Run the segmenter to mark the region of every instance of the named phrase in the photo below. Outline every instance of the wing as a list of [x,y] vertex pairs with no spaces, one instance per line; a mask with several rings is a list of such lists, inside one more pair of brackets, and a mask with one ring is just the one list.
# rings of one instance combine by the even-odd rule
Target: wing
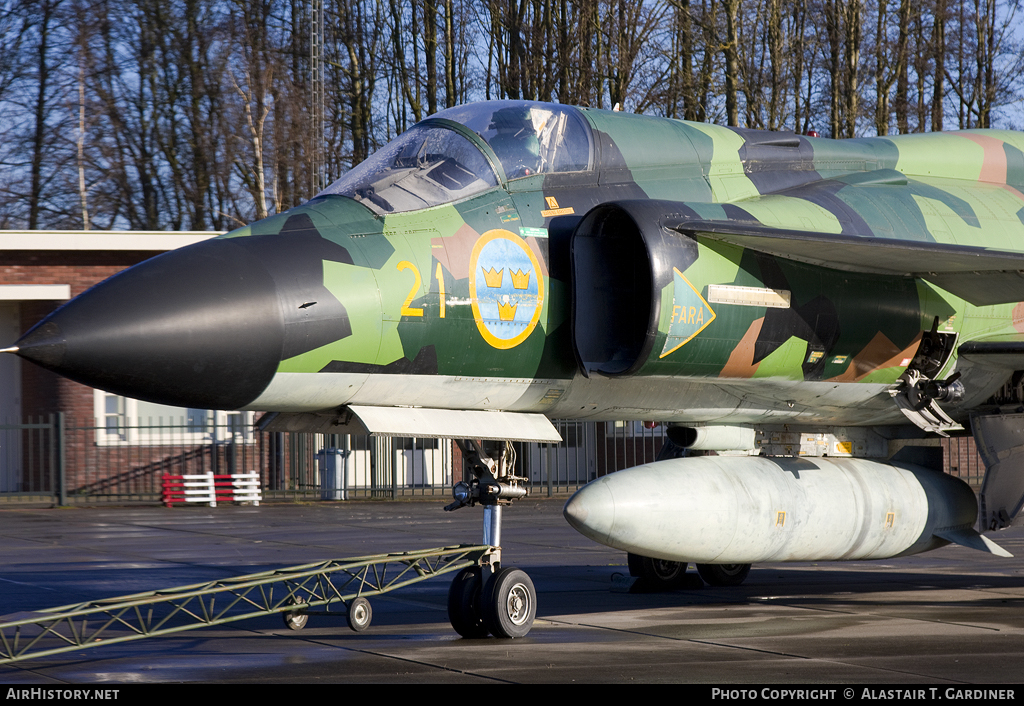
[[916,180],[888,168],[839,179],[821,180],[776,193],[723,205],[687,205],[694,218],[681,217],[666,226],[689,236],[723,242],[793,260],[841,270],[921,278],[973,304],[979,306],[1024,301],[1024,195],[1006,185],[948,179]]
[[892,240],[879,238],[781,229],[728,222],[689,221],[674,225],[673,229],[685,234],[731,244],[802,262],[841,270],[921,278],[977,306],[1024,301],[1024,253],[994,250],[988,248]]

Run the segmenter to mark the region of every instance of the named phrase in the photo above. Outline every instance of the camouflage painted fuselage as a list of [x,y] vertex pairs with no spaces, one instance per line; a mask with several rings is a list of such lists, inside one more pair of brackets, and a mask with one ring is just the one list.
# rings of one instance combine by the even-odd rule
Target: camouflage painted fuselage
[[[295,250],[294,284],[277,286],[288,332],[276,375],[248,409],[291,411],[317,410],[352,404],[544,412],[551,417],[745,423],[865,424],[904,421],[889,395],[933,327],[960,342],[1024,331],[1024,312],[1013,292],[996,304],[976,305],[901,266],[886,268],[887,249],[877,247],[877,266],[865,260],[861,248],[889,243],[930,244],[1024,252],[1024,135],[1003,131],[977,131],[837,141],[582,109],[593,136],[590,170],[526,176],[455,202],[415,211],[379,214],[345,196],[329,195],[223,236],[227,239],[291,239]],[[949,411],[955,416],[986,400],[1013,370],[960,363],[951,347],[933,377],[961,370],[967,397]],[[817,234],[806,258],[795,252],[743,246],[735,237],[749,231],[770,244],[772,232]],[[837,266],[821,257],[823,235],[836,234]],[[857,258],[838,256],[851,247]]]

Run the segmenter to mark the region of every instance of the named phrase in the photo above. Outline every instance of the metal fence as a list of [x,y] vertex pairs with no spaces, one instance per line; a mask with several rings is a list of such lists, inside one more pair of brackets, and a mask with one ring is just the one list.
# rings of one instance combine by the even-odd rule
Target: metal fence
[[[393,499],[418,496],[448,497],[453,483],[462,479],[461,454],[451,440],[259,432],[231,417],[219,424],[213,416],[171,421],[153,419],[99,423],[90,417],[85,423],[62,413],[43,417],[7,420],[0,426],[0,497],[9,502],[52,502],[60,505],[109,502],[160,502],[163,476],[210,473],[259,472],[265,499]],[[555,421],[564,440],[558,444],[515,443],[518,474],[528,478],[534,494],[569,494],[596,476],[654,460],[664,442],[664,430],[630,422]]]
[[21,419],[5,419],[0,426],[0,494],[9,497],[19,497],[27,499],[41,499],[58,495],[64,473],[63,460],[63,440],[61,434],[63,427],[63,415],[48,415]]
[[[392,499],[426,496],[448,497],[453,483],[462,480],[461,453],[451,440],[314,434],[257,432],[236,417],[182,419],[173,423],[158,419],[134,424],[99,425],[91,418],[84,423],[60,413],[47,416],[4,421],[0,426],[0,498],[7,502],[51,502],[57,504],[160,502],[164,475],[249,472],[259,473],[264,499]],[[590,422],[555,420],[563,441],[557,444],[515,443],[517,473],[529,479],[532,494],[553,495],[571,493],[588,481],[614,471],[655,461],[665,442],[665,428],[637,422]],[[942,441],[946,470],[977,487],[985,470],[969,437]]]

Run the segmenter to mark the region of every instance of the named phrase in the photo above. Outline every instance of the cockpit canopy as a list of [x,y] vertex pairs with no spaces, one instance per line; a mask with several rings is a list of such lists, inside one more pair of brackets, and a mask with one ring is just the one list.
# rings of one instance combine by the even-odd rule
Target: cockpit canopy
[[572,107],[525,101],[497,101],[471,104],[443,111],[421,122],[354,168],[321,193],[346,195],[381,213],[409,211],[456,201],[496,186],[502,181],[547,173],[581,171],[592,168],[593,141],[589,126],[579,111]]
[[379,213],[401,212],[425,208],[461,199],[498,185],[497,175],[480,149],[464,136],[447,127],[421,123],[400,136],[351,170],[321,193],[349,196]]
[[591,167],[592,141],[590,128],[580,112],[574,107],[525,101],[496,101],[471,104],[442,111],[434,116],[464,125],[486,141],[500,162],[508,180],[540,173],[583,171]]

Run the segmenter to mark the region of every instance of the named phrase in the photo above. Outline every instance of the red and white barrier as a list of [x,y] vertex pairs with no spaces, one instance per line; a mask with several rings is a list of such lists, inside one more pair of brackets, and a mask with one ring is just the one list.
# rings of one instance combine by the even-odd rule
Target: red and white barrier
[[164,475],[162,479],[162,495],[165,506],[170,507],[175,504],[188,503],[205,503],[212,507],[216,507],[218,502],[245,502],[258,506],[262,498],[261,494],[259,474],[255,472],[239,473],[227,475],[217,475],[209,472],[204,474]]

